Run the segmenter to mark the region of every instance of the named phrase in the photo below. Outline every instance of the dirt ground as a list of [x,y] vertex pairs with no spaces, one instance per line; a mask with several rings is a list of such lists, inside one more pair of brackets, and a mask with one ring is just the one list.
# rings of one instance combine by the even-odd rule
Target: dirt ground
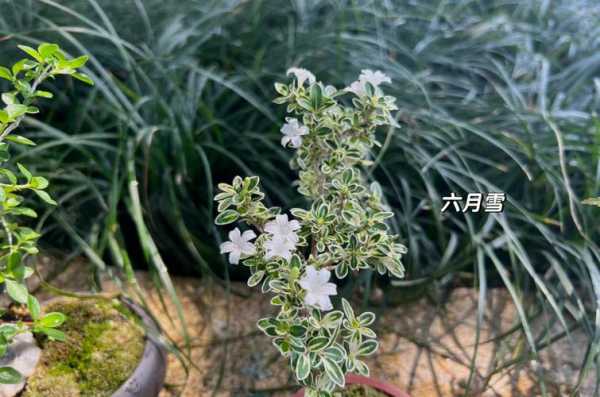
[[[414,397],[455,396],[519,396],[528,397],[542,395],[538,380],[544,378],[547,395],[560,396],[569,395],[585,351],[585,335],[577,333],[544,351],[536,358],[509,371],[494,372],[498,362],[506,362],[520,354],[526,346],[524,340],[515,339],[499,341],[495,339],[519,324],[516,310],[507,292],[501,289],[489,290],[488,305],[479,337],[476,333],[477,315],[477,292],[471,289],[460,288],[453,291],[442,306],[423,300],[389,309],[378,315],[377,331],[381,342],[380,352],[369,361],[372,376],[397,385]],[[168,300],[161,301],[148,274],[140,271],[137,277],[152,311],[169,337],[190,357],[193,365],[185,369],[175,355],[170,355],[166,385],[160,397],[191,396],[265,396],[279,397],[290,396],[297,388],[290,377],[287,364],[278,354],[267,338],[257,331],[255,321],[273,311],[268,297],[241,284],[232,284],[231,290],[193,278],[172,278],[183,306],[189,335],[187,341],[180,331],[174,304]],[[71,265],[57,277],[53,277],[53,261],[44,259],[42,269],[54,285],[74,291],[88,290],[92,279],[85,263]],[[469,362],[476,354],[476,365],[469,390],[465,390],[470,374]],[[593,383],[591,378],[579,394],[584,397],[593,396]],[[115,288],[113,282],[103,278],[107,290]],[[46,292],[40,291],[41,296],[48,296]]]

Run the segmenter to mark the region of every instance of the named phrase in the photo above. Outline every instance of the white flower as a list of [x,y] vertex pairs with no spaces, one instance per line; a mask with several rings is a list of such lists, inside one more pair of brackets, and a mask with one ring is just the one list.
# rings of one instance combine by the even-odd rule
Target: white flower
[[271,239],[265,242],[266,253],[264,258],[268,260],[274,257],[281,257],[287,261],[291,260],[292,254],[296,247],[295,248],[296,241],[292,241],[282,238],[278,236],[273,236]]
[[368,82],[375,86],[377,86],[383,83],[391,83],[391,78],[380,71],[374,71],[367,69],[361,71],[361,76],[360,74],[359,79],[365,81],[363,82]]
[[376,87],[383,83],[391,83],[391,79],[386,75],[382,72],[378,71],[373,72],[372,70],[366,69],[361,71],[358,81],[353,82],[350,86],[345,89],[347,91],[352,92],[358,96],[362,96],[366,94],[365,85],[367,82]]
[[254,244],[249,242],[257,236],[252,230],[247,230],[242,234],[238,228],[236,228],[228,233],[230,241],[225,242],[220,245],[220,253],[229,253],[229,262],[232,264],[238,264],[241,256],[243,255],[248,256],[256,253],[256,248]]
[[314,74],[307,70],[302,68],[293,67],[289,69],[288,69],[286,73],[287,75],[294,74],[298,82],[298,86],[303,86],[304,82],[308,79],[309,84],[313,84],[316,80]]
[[331,310],[333,307],[329,296],[337,294],[336,284],[329,282],[331,274],[327,269],[318,270],[312,266],[307,266],[305,273],[299,282],[300,286],[307,292],[304,299],[305,305],[314,306],[324,311]]
[[296,220],[289,221],[287,213],[282,215],[277,215],[275,219],[266,223],[265,227],[265,231],[271,234],[276,237],[286,240],[292,241],[294,244],[298,242],[298,237],[295,231],[300,229],[300,222]]
[[307,135],[309,131],[307,127],[299,123],[297,119],[293,118],[286,118],[287,123],[279,130],[285,135],[281,139],[281,144],[285,147],[289,142],[291,147],[296,148],[300,147],[302,140],[302,135]]

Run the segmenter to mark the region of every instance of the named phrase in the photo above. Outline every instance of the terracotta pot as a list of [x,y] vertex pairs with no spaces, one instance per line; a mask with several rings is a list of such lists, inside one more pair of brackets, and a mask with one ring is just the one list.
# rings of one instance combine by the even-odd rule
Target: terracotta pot
[[143,354],[140,362],[132,374],[111,397],[157,397],[163,386],[166,373],[167,361],[167,354],[163,345],[155,340],[154,335],[159,335],[159,329],[156,323],[144,309],[133,302],[129,300],[122,300],[134,313],[140,317],[147,330],[146,342]]
[[[358,375],[352,374],[348,374],[346,377],[346,384],[349,385],[355,384],[368,386],[391,397],[410,397],[409,395],[399,389],[395,386],[370,378]],[[303,389],[296,393],[293,397],[304,397],[304,391]]]

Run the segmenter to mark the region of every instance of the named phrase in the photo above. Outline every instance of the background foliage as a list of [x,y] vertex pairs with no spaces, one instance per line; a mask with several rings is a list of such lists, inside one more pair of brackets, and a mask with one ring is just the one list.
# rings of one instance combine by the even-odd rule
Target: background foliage
[[[173,273],[215,275],[215,280],[230,279],[229,270],[215,251],[221,237],[212,225],[214,181],[229,180],[234,174],[259,175],[273,205],[301,206],[290,182],[296,177],[287,171],[288,155],[278,144],[282,113],[270,102],[274,95],[272,85],[291,66],[302,66],[340,87],[354,80],[362,68],[382,69],[395,82],[388,92],[398,98],[400,128],[383,132],[384,149],[375,155],[376,165],[368,172],[384,186],[387,200],[394,209],[393,229],[405,239],[407,279],[392,286],[370,275],[355,281],[369,289],[375,283],[386,287],[388,304],[427,294],[437,297],[461,283],[480,287],[480,307],[483,311],[488,286],[505,285],[519,308],[521,324],[513,330],[530,346],[507,365],[528,359],[566,328],[581,327],[590,336],[582,377],[594,366],[600,347],[599,318],[594,317],[600,295],[598,208],[579,204],[583,198],[600,195],[600,123],[595,112],[600,104],[600,6],[591,1],[491,1],[475,0],[418,2],[405,0],[367,1],[338,0],[290,1],[198,1],[152,0],[104,1],[0,0],[0,64],[7,63],[17,42],[55,41],[76,53],[90,54],[87,72],[97,81],[94,91],[69,85],[45,113],[43,122],[28,119],[26,135],[40,144],[20,156],[52,181],[51,191],[62,206],[42,219],[46,243],[86,253],[101,271],[111,263],[123,269],[124,280],[136,284],[130,265],[147,266],[157,274],[157,283],[176,300],[166,267]],[[440,214],[441,197],[451,192],[460,194],[504,190],[509,197],[503,214]],[[562,327],[534,333],[530,324],[541,316],[553,316]]]

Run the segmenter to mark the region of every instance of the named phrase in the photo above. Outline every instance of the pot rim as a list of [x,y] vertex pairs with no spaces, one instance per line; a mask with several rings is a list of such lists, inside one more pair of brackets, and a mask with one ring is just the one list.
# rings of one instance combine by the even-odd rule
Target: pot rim
[[159,376],[159,386],[157,392],[161,392],[166,374],[167,353],[164,345],[153,335],[159,335],[160,331],[158,324],[156,322],[144,308],[129,298],[121,297],[120,300],[142,320],[146,329],[144,350],[142,356],[135,369],[119,388],[113,393],[112,397],[129,396],[132,388],[137,387],[136,380],[147,376],[147,363],[153,361],[159,361],[155,364],[160,367],[158,373],[153,373],[154,377]]
[[[376,390],[384,393],[389,395],[389,397],[410,397],[409,395],[390,383],[386,383],[382,381],[369,377],[353,374],[347,374],[346,377],[346,384],[352,385],[352,384],[368,386]],[[302,389],[293,395],[293,397],[304,397],[304,389]]]

